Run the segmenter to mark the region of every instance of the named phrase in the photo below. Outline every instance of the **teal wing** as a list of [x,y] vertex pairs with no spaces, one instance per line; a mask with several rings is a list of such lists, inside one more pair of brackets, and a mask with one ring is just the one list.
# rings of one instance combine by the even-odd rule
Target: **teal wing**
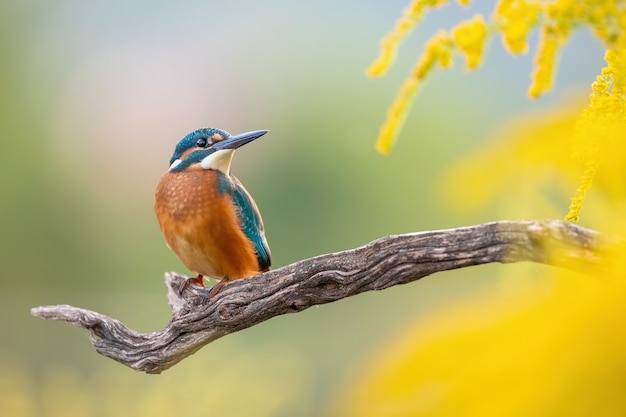
[[254,243],[260,270],[265,271],[269,270],[271,266],[271,252],[264,234],[264,225],[260,213],[256,204],[250,195],[240,182],[233,176],[230,177],[234,186],[231,194],[235,205],[238,209],[238,216],[245,235]]

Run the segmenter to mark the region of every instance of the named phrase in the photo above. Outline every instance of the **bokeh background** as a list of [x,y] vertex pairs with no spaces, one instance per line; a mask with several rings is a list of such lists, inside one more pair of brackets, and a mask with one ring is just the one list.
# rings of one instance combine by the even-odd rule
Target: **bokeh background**
[[[603,48],[586,30],[576,34],[563,51],[555,90],[535,102],[526,98],[533,56],[510,57],[495,38],[481,70],[467,74],[460,60],[454,70],[434,73],[422,90],[392,156],[376,155],[373,144],[386,110],[426,40],[439,27],[446,28],[476,12],[490,13],[491,3],[464,9],[454,4],[430,13],[402,48],[396,65],[385,79],[367,80],[363,70],[377,56],[379,40],[391,27],[408,1],[226,2],[99,2],[10,0],[0,4],[0,148],[0,410],[14,416],[204,415],[313,416],[332,408],[372,356],[411,321],[472,297],[478,290],[500,288],[502,267],[487,266],[441,274],[406,286],[370,293],[278,318],[214,342],[162,375],[139,374],[95,353],[82,330],[30,317],[31,306],[67,303],[108,314],[143,332],[165,327],[169,319],[162,274],[166,271],[188,272],[164,244],[152,210],[153,191],[179,138],[201,126],[216,126],[233,133],[268,128],[271,133],[237,153],[232,169],[253,195],[262,211],[276,267],[316,255],[351,248],[385,235],[474,224],[519,215],[505,207],[531,205],[525,214],[536,219],[554,215],[525,201],[501,202],[498,207],[462,212],[438,191],[439,179],[458,158],[479,146],[495,132],[506,135],[506,121],[578,100],[584,105],[590,84],[602,66]],[[555,195],[566,214],[568,195]]]

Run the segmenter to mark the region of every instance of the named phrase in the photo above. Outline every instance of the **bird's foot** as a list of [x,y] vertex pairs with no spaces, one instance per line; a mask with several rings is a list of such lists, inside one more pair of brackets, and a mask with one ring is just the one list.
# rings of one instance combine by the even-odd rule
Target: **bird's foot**
[[208,293],[202,297],[201,301],[201,305],[205,303],[216,295],[228,281],[228,277],[224,277],[223,279],[219,281],[219,282],[209,289]]
[[178,293],[181,298],[184,291],[191,283],[204,287],[204,283],[203,276],[199,274],[198,276],[190,278],[185,279],[180,285],[178,291]]

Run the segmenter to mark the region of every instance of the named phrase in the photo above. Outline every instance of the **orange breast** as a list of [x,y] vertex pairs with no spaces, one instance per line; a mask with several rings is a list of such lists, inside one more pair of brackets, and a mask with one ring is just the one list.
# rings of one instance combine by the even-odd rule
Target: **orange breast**
[[254,247],[241,230],[235,207],[228,193],[220,194],[216,186],[219,174],[216,170],[188,169],[180,172],[167,172],[158,184],[155,196],[155,211],[163,234],[168,245],[180,259],[192,272],[206,276],[220,279],[225,277],[232,280],[254,275],[260,272]]

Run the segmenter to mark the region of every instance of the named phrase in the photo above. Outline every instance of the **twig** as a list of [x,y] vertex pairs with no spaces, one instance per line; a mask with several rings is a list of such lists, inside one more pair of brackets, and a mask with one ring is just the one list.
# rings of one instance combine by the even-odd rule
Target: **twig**
[[119,321],[95,312],[67,305],[47,306],[32,308],[31,314],[45,319],[66,321],[89,331],[90,339],[98,353],[122,363],[134,369],[150,373],[160,373],[222,336],[253,326],[278,315],[299,312],[312,306],[331,302],[367,291],[384,289],[395,285],[409,283],[436,272],[495,262],[507,263],[529,261],[578,269],[585,267],[601,267],[605,262],[602,249],[606,247],[608,241],[598,233],[572,224],[554,220],[550,221],[502,221],[461,228],[383,237],[356,249],[314,257],[253,277],[235,281],[225,286],[218,295],[205,304],[199,304],[204,290],[191,285],[180,299],[176,290],[185,277],[176,273],[165,273],[169,303],[173,313],[171,321],[164,329],[151,333],[141,333],[131,330]]

